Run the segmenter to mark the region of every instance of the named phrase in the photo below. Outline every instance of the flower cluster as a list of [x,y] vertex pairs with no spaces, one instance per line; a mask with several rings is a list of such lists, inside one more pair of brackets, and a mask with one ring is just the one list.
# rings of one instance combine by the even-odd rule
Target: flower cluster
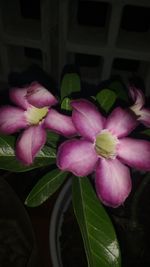
[[135,168],[139,170],[150,171],[150,142],[128,137],[140,122],[149,127],[150,125],[150,110],[144,107],[144,97],[141,91],[133,87],[130,87],[130,93],[134,103],[130,108],[126,109],[119,107],[115,108],[108,116],[107,118],[103,116],[95,105],[91,102],[84,99],[80,99],[71,101],[72,113],[72,117],[59,113],[56,109],[50,108],[58,103],[57,99],[46,89],[38,83],[35,82],[28,86],[23,88],[14,88],[10,90],[10,98],[17,106],[4,106],[0,108],[0,132],[6,134],[12,134],[19,131],[20,133],[16,143],[16,157],[24,164],[32,164],[35,157],[44,145],[46,141],[46,131],[49,130],[69,138],[59,146],[57,156],[57,165],[60,170],[64,171],[68,171],[72,173],[76,176],[83,177],[95,173],[95,185],[97,194],[103,204],[113,207],[117,207],[123,203],[131,191],[131,180],[129,167]]

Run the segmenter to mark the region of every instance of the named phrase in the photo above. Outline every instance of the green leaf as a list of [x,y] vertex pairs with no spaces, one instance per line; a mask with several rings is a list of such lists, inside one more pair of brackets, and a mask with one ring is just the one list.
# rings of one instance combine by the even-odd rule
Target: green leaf
[[141,133],[148,136],[149,138],[150,136],[150,129],[147,129],[141,132]]
[[25,202],[26,205],[31,207],[35,207],[41,204],[49,198],[62,184],[65,180],[67,176],[67,172],[63,172],[57,169],[56,169],[52,171],[43,176],[37,183],[32,190],[28,196]]
[[38,153],[33,164],[31,165],[32,169],[41,167],[53,164],[56,162],[56,149],[45,145],[42,150]]
[[61,105],[61,109],[67,110],[68,111],[72,110],[72,108],[70,104],[71,99],[67,97],[65,97],[62,102]]
[[116,93],[111,90],[107,89],[103,89],[103,90],[99,92],[96,96],[96,99],[100,105],[102,109],[106,112],[107,112],[111,109],[114,104],[116,100]]
[[110,83],[108,87],[109,89],[114,91],[116,93],[117,97],[121,99],[126,102],[128,101],[128,97],[127,90],[125,90],[125,88],[123,84],[124,83],[122,83],[119,81],[114,81]]
[[60,137],[60,135],[53,132],[47,131],[47,139],[46,143],[47,145],[52,147],[55,148],[56,148]]
[[15,142],[16,140],[14,136],[6,136],[0,135],[0,169],[16,172],[23,172],[27,171],[44,166],[49,165],[54,163],[56,158],[56,150],[53,148],[52,148],[45,146],[38,154],[33,164],[29,166],[25,166],[19,162],[16,158],[15,153]]
[[65,74],[62,80],[61,85],[61,100],[62,100],[66,97],[73,93],[78,92],[80,92],[81,88],[80,79],[79,75],[75,73],[69,73]]
[[114,229],[111,221],[103,206],[97,198],[92,186],[87,177],[81,178],[74,177],[73,182],[73,204],[76,217],[79,224],[83,239],[89,267],[119,267],[121,266],[120,252],[118,243]]

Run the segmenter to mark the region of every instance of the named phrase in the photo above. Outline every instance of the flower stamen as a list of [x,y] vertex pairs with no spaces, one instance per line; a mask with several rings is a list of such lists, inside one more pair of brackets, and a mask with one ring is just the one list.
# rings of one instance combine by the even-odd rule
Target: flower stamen
[[26,116],[27,120],[30,125],[36,125],[40,123],[46,116],[48,112],[48,108],[46,107],[41,108],[37,108],[33,106],[31,106],[26,112]]
[[103,157],[108,159],[111,158],[111,159],[115,158],[116,154],[116,146],[118,142],[118,141],[117,137],[113,136],[108,130],[104,130],[99,134],[97,135],[95,145],[95,149],[97,153],[97,154]]

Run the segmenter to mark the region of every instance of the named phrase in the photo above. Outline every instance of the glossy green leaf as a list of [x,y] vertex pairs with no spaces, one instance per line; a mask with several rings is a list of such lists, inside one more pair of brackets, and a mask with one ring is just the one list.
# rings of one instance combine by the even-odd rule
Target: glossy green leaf
[[53,148],[46,146],[40,151],[35,159],[34,164],[27,166],[22,165],[16,158],[15,153],[15,141],[16,141],[14,136],[6,136],[1,135],[0,138],[0,169],[16,172],[23,172],[37,168],[44,166],[49,165],[54,163],[56,158],[56,150]]
[[67,97],[65,97],[62,102],[61,105],[61,109],[69,111],[73,109],[72,108],[70,104],[71,99]]
[[63,172],[57,169],[56,169],[52,171],[43,176],[37,183],[32,190],[28,196],[25,202],[26,205],[31,207],[35,207],[41,204],[49,198],[62,184],[65,180],[67,176],[67,172]]
[[62,80],[61,85],[61,100],[62,100],[66,97],[71,96],[69,95],[76,92],[80,92],[81,88],[80,79],[79,75],[76,73],[68,73],[66,74],[65,74]]
[[116,81],[111,82],[108,87],[108,89],[112,90],[116,93],[117,97],[118,98],[119,98],[126,102],[128,101],[128,96],[127,89],[126,91],[124,84],[119,81],[116,80]]
[[111,90],[107,89],[103,89],[103,90],[99,92],[96,96],[96,99],[100,105],[102,109],[106,112],[107,112],[111,109],[114,104],[116,100],[116,93]]
[[120,267],[121,265],[120,252],[118,243],[114,229],[111,221],[103,206],[97,198],[92,186],[87,177],[81,178],[74,177],[73,182],[73,203],[75,214],[81,230],[82,236],[87,257],[88,265],[90,267]]

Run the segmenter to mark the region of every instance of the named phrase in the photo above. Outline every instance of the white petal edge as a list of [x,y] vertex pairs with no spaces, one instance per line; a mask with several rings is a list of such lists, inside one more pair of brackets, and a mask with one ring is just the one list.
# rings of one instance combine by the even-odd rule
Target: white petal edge
[[115,208],[123,204],[126,199],[130,193],[132,185],[131,184],[130,172],[128,167],[124,165],[117,159],[112,160],[100,159],[97,165],[96,172],[96,180],[95,182],[97,194],[103,204]]

